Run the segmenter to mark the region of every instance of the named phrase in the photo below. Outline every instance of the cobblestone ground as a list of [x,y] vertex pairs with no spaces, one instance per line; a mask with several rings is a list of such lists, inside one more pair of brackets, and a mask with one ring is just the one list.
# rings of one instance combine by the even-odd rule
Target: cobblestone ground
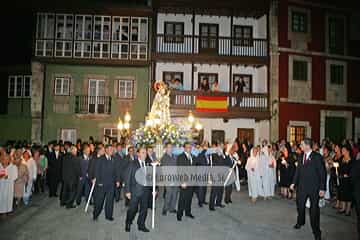
[[[210,212],[206,206],[198,208],[196,196],[193,200],[193,213],[195,220],[184,217],[182,222],[177,222],[175,214],[161,215],[162,199],[157,200],[156,221],[155,229],[151,229],[150,233],[138,232],[135,220],[130,233],[124,232],[124,224],[126,212],[123,200],[115,204],[114,215],[116,221],[110,222],[106,221],[102,213],[97,222],[91,220],[91,206],[88,213],[84,214],[84,204],[78,208],[69,210],[59,206],[58,200],[40,196],[35,197],[30,207],[20,209],[16,214],[0,220],[0,240],[33,240],[96,240],[139,239],[150,240],[154,239],[165,240],[188,240],[192,239],[203,240],[279,240],[283,239],[302,240],[314,239],[312,237],[308,216],[306,226],[299,231],[292,228],[296,221],[296,207],[294,201],[277,198],[265,201],[260,199],[256,204],[252,204],[247,197],[246,188],[242,188],[242,192],[233,192],[233,203],[222,209],[218,209],[214,212]],[[323,239],[332,240],[339,240],[344,239],[349,240],[356,239],[354,211],[352,217],[339,216],[331,207],[321,208],[321,226],[323,233]],[[147,227],[151,228],[151,210],[148,210]]]

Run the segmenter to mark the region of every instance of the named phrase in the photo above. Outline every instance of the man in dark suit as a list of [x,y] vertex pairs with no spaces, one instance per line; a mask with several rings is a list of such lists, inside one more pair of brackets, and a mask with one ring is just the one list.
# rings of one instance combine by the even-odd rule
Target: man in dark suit
[[85,196],[86,202],[89,196],[91,185],[91,181],[89,177],[88,172],[89,164],[91,156],[90,155],[90,147],[86,144],[84,144],[81,156],[80,157],[80,165],[81,173],[78,186],[77,193],[77,197],[76,202],[78,206],[79,204],[80,206],[82,197]]
[[130,200],[126,218],[125,229],[126,232],[130,232],[130,228],[133,220],[139,208],[139,215],[137,221],[139,231],[149,232],[145,225],[145,221],[147,216],[148,200],[151,194],[151,189],[145,185],[145,182],[139,181],[139,178],[135,178],[135,175],[138,170],[141,170],[140,174],[144,177],[143,180],[145,180],[146,176],[146,168],[145,161],[147,153],[146,152],[146,148],[140,147],[137,151],[137,159],[131,162],[129,165],[127,178],[125,186],[125,196]]
[[[203,143],[199,150],[200,150],[200,154],[195,158],[195,165],[198,166],[209,166],[209,162],[207,156],[206,157],[207,147],[208,149],[207,143]],[[196,194],[198,199],[198,203],[199,207],[201,207],[208,204],[205,200],[207,190],[207,186],[198,186],[195,188],[195,192]]]
[[[137,160],[137,156],[135,152],[135,148],[133,146],[129,146],[127,150],[128,153],[127,154],[125,157],[126,167],[123,175],[125,182],[124,184],[126,185],[126,180],[128,179],[128,175],[127,177],[129,171],[128,170],[129,166],[133,161]],[[130,200],[127,198],[125,198],[125,206],[128,206]]]
[[96,220],[100,214],[103,208],[104,202],[105,200],[105,218],[110,221],[114,221],[113,214],[114,198],[114,194],[115,186],[118,187],[121,185],[118,179],[116,179],[118,175],[116,172],[114,161],[112,156],[113,154],[113,150],[112,145],[107,145],[105,149],[105,154],[99,157],[96,161],[95,171],[94,176],[95,187],[94,194],[94,206],[93,219]]
[[[222,208],[226,207],[222,204],[222,200],[224,191],[224,186],[222,185],[212,185],[211,187],[209,205],[209,210],[211,211],[215,211],[215,206],[218,207]],[[217,148],[218,147],[217,153],[214,153],[209,156],[210,161],[210,165],[215,167],[218,166],[226,166],[226,160],[222,149],[218,144]]]
[[49,154],[48,165],[48,173],[47,171],[48,177],[49,193],[49,197],[57,197],[57,192],[59,183],[61,179],[61,167],[63,159],[63,155],[60,152],[60,145],[56,143],[54,146],[54,151],[53,151]]
[[[177,216],[177,220],[180,221],[182,220],[183,213],[185,210],[185,215],[188,217],[193,219],[194,217],[191,212],[191,205],[193,194],[193,186],[188,186],[186,182],[183,182],[180,187],[180,192],[178,204]],[[184,146],[184,152],[178,156],[177,161],[177,166],[195,166],[195,164],[194,157],[191,155],[191,151],[192,147],[189,143],[185,143]]]
[[302,142],[301,147],[304,152],[298,164],[292,185],[289,187],[293,191],[296,187],[297,195],[297,208],[298,216],[296,225],[293,227],[296,229],[300,229],[305,223],[305,206],[307,198],[311,199],[310,200],[310,220],[313,233],[316,240],[321,240],[320,219],[319,199],[324,197],[326,189],[326,172],[324,160],[322,156],[318,153],[312,151],[312,145],[313,143],[311,139],[307,138]]
[[66,208],[74,208],[74,202],[76,195],[77,190],[78,182],[80,178],[81,171],[80,168],[80,160],[77,155],[77,149],[75,146],[71,146],[70,151],[65,155],[63,160],[62,177],[64,186],[63,189],[62,204],[60,205],[66,205]]
[[[168,185],[165,188],[166,193],[165,195],[164,204],[162,212],[162,215],[167,215],[167,211],[169,211],[172,213],[176,213],[176,206],[179,190],[178,186],[174,186]],[[172,155],[173,148],[171,143],[167,143],[165,149],[165,153],[162,157],[160,162],[162,167],[172,167],[170,168],[166,168],[167,170],[166,172],[162,172],[162,174],[166,175],[171,174],[175,175],[176,173],[176,158]]]
[[120,186],[115,189],[115,201],[117,202],[121,200],[121,193],[122,185],[125,181],[125,177],[126,171],[128,167],[128,163],[125,159],[125,157],[122,151],[122,146],[119,142],[116,146],[116,150],[113,156],[114,158],[115,165],[116,171],[118,175],[117,180],[118,178],[120,182]]

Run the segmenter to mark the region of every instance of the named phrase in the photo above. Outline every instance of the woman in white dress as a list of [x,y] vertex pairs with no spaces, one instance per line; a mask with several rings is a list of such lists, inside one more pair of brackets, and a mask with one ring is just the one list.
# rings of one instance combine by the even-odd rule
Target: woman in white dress
[[37,167],[36,163],[31,156],[31,152],[28,150],[23,153],[23,163],[27,166],[29,174],[29,178],[24,190],[23,201],[25,205],[28,205],[29,203],[30,197],[32,196],[33,184],[36,180],[37,176]]
[[253,203],[255,203],[257,199],[257,198],[260,194],[260,190],[261,184],[259,170],[259,156],[258,154],[259,150],[257,147],[253,147],[250,152],[250,156],[247,161],[245,168],[247,170],[248,180],[248,185],[249,195],[251,198]]
[[13,211],[14,187],[14,183],[18,176],[17,177],[18,174],[17,167],[10,162],[10,157],[3,152],[1,155],[0,162],[0,214],[4,214],[9,213]]
[[275,196],[276,175],[276,160],[274,156],[272,147],[269,144],[267,151],[268,149],[269,162],[268,162],[269,180],[269,194],[270,198]]

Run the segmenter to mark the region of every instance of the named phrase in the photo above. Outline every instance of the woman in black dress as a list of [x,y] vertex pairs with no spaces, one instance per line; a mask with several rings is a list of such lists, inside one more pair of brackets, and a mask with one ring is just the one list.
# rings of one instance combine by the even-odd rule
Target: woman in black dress
[[357,214],[357,221],[358,239],[360,240],[360,160],[354,160],[352,164],[352,168],[350,173],[352,184],[353,190],[353,194],[356,212]]
[[281,193],[284,198],[288,198],[291,199],[292,197],[292,193],[291,193],[289,188],[292,182],[294,176],[295,170],[295,165],[293,157],[290,155],[290,151],[286,147],[282,147],[280,151],[280,157],[278,160],[278,170],[280,174],[280,180],[279,185],[281,189]]
[[343,158],[341,162],[340,161],[339,174],[339,183],[340,181],[339,190],[339,198],[341,209],[337,212],[341,214],[345,213],[346,217],[351,215],[352,190],[352,186],[351,182],[350,173],[352,167],[351,150],[351,146],[347,144],[347,145],[343,146],[342,150]]
[[340,208],[339,193],[339,182],[338,175],[339,169],[336,169],[335,165],[339,165],[342,160],[343,156],[342,155],[342,150],[341,152],[342,146],[339,144],[335,144],[334,143],[333,148],[335,154],[333,158],[333,166],[330,170],[330,189],[332,196],[335,196],[336,200],[336,204],[334,207],[335,209],[339,209]]

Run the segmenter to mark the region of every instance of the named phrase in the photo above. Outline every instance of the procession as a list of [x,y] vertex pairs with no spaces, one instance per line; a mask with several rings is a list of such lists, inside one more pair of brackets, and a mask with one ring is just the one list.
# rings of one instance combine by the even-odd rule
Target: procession
[[[265,139],[260,146],[252,146],[245,142],[241,143],[237,138],[232,142],[219,142],[210,144],[206,140],[200,143],[192,142],[175,129],[167,135],[154,134],[153,139],[145,137],[139,131],[159,131],[167,126],[171,126],[168,100],[167,86],[161,82],[156,82],[158,91],[146,125],[135,132],[134,145],[126,145],[122,143],[97,143],[80,141],[76,144],[51,142],[46,147],[25,145],[17,149],[13,146],[1,149],[0,211],[3,217],[10,216],[17,208],[31,204],[33,195],[48,190],[49,198],[59,198],[60,207],[68,209],[83,208],[85,213],[92,211],[92,219],[95,223],[103,214],[107,221],[114,221],[114,204],[122,199],[127,209],[124,227],[125,232],[133,231],[132,224],[137,215],[137,230],[146,233],[151,230],[144,224],[151,210],[151,229],[156,228],[155,215],[159,211],[164,217],[168,214],[173,215],[174,221],[181,222],[184,216],[190,219],[196,218],[192,211],[192,201],[197,201],[199,207],[213,211],[231,206],[233,191],[240,191],[241,185],[247,187],[250,200],[255,205],[259,198],[270,202],[279,192],[284,199],[296,200],[298,218],[293,229],[300,229],[305,223],[306,207],[310,209],[310,222],[315,239],[321,239],[320,220],[320,208],[330,204],[341,214],[348,216],[353,212],[359,213],[359,180],[360,152],[356,144],[347,142],[341,145],[325,141],[320,145],[309,139],[303,140],[300,144],[291,146],[285,140],[271,145]],[[222,173],[223,182],[217,183],[208,177],[203,184],[196,181],[190,182],[189,178],[177,177],[177,181],[171,180],[161,184],[156,181],[156,171],[161,173],[161,167],[170,167],[170,173],[184,176],[189,174],[189,170],[182,170],[183,167],[200,168],[207,174],[212,174],[203,169],[209,168],[226,167]],[[157,199],[163,196],[163,206],[156,205]],[[162,146],[152,145],[158,141]]]
[[360,240],[360,101],[358,72],[360,68],[360,5],[355,1],[309,0],[70,0],[55,1],[7,1],[0,16],[3,23],[4,40],[0,71],[0,239],[13,240],[135,240],[139,239],[150,240],[280,240],[284,239],[303,240]]

